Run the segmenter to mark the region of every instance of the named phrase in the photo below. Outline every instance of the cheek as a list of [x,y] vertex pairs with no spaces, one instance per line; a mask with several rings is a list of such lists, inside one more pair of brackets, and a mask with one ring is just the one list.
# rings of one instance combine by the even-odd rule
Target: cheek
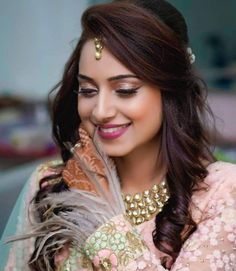
[[91,123],[90,120],[91,112],[93,107],[89,101],[90,100],[83,101],[85,100],[78,100],[78,104],[77,108],[79,116],[80,116],[81,122],[83,125],[83,126],[88,133],[92,137],[94,133],[94,128]]
[[131,119],[138,122],[143,122],[146,124],[150,124],[150,121],[153,125],[153,122],[158,122],[158,123],[162,121],[162,105],[161,100],[159,96],[151,96],[146,98],[141,99],[138,103],[130,103],[129,106],[129,114]]
[[92,101],[82,99],[78,99],[78,105],[77,107],[78,113],[82,121],[87,119],[90,118],[91,113],[92,111],[93,105]]
[[158,103],[153,101],[149,101],[149,104],[145,103],[142,104],[139,111],[136,115],[136,118],[134,122],[134,131],[136,135],[140,135],[139,137],[141,141],[145,141],[150,140],[157,135],[158,135],[161,129],[163,117],[162,112],[162,108],[161,104]]

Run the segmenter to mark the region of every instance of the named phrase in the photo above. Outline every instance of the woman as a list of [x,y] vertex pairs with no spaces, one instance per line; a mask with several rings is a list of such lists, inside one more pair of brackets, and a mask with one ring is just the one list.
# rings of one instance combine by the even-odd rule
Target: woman
[[[31,270],[190,270],[236,270],[236,183],[236,169],[235,165],[214,161],[209,145],[205,114],[207,110],[202,86],[194,74],[192,66],[194,59],[189,44],[186,24],[182,16],[175,8],[165,1],[124,0],[92,7],[85,11],[82,18],[83,31],[77,46],[68,62],[53,105],[53,131],[55,139],[61,150],[63,164],[40,168],[36,174],[40,188],[36,195],[31,209],[34,219],[31,232],[23,237],[36,237],[32,253],[28,265]],[[14,252],[11,252],[8,266],[5,270],[10,270]]]

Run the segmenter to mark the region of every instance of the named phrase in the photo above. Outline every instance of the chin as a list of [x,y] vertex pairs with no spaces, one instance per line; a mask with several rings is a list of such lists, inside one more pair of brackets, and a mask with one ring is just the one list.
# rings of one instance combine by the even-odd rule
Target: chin
[[118,148],[120,147],[115,148],[107,147],[104,146],[103,150],[107,156],[111,157],[113,158],[126,156],[129,152],[124,150],[123,148]]

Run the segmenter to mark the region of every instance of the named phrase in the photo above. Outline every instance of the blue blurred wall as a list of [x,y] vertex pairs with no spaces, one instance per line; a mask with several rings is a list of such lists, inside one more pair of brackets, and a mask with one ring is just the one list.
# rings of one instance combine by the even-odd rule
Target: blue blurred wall
[[0,0],[0,31],[1,35],[0,50],[0,94],[7,93],[17,93],[32,97],[45,97],[49,90],[60,78],[65,63],[72,50],[74,44],[73,40],[76,40],[79,36],[81,31],[80,22],[81,13],[87,6],[88,0],[71,0],[67,1],[63,0],[19,0]]

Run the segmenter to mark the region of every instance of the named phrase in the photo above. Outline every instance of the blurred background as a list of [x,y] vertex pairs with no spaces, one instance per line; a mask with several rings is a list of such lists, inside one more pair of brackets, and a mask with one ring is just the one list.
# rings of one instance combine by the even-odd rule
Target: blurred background
[[[33,0],[0,0],[0,30],[1,35],[0,50],[0,207],[0,235],[16,199],[23,185],[37,165],[45,161],[57,158],[57,150],[51,138],[50,120],[47,107],[47,95],[56,83],[60,80],[65,63],[73,49],[80,35],[81,30],[80,23],[80,17],[85,8],[92,4],[105,2],[106,1],[78,0],[43,0],[39,1]],[[191,47],[196,57],[195,67],[196,71],[208,84],[209,92],[208,100],[216,117],[216,125],[218,129],[216,154],[219,159],[236,162],[236,37],[236,21],[235,16],[236,0],[213,0],[200,0],[196,1],[176,0],[170,0],[185,16],[189,29]]]

